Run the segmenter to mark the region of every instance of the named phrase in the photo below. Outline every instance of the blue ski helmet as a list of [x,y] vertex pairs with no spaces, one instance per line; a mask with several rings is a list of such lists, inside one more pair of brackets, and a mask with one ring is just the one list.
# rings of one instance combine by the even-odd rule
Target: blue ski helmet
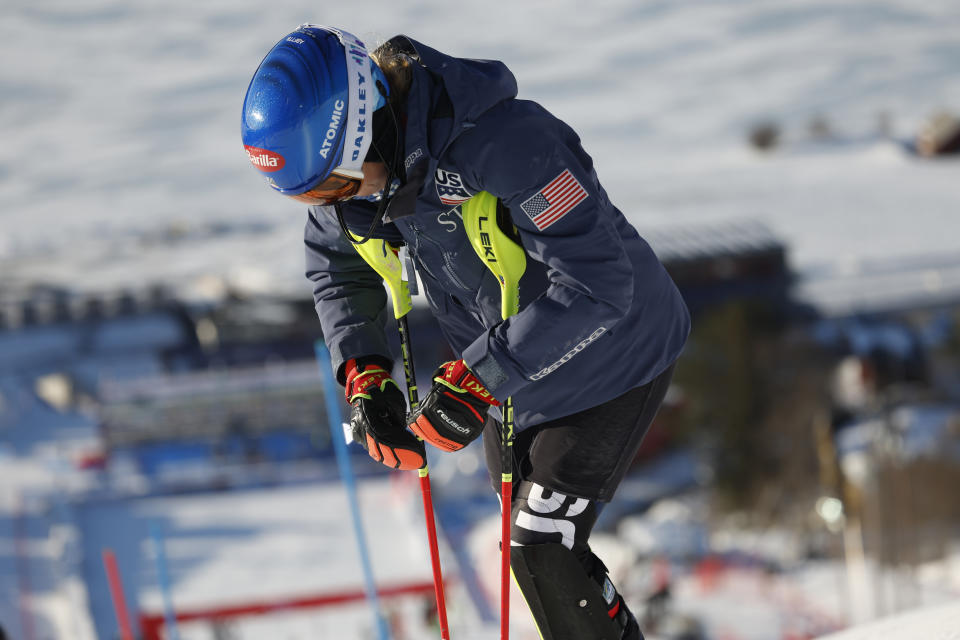
[[242,140],[252,165],[262,172],[270,186],[284,195],[296,196],[309,190],[329,177],[334,170],[349,175],[359,175],[372,138],[372,115],[385,101],[375,85],[377,80],[388,87],[382,72],[369,57],[363,42],[345,31],[317,25],[304,24],[278,42],[265,57],[253,75],[244,100],[242,118]]

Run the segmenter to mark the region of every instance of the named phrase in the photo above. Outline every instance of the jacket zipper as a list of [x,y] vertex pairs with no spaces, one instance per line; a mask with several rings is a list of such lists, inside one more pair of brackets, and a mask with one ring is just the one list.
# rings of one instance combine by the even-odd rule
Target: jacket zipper
[[[453,283],[461,289],[465,291],[471,291],[472,289],[462,282],[457,276],[454,271],[452,262],[449,253],[444,250],[442,245],[427,235],[420,232],[419,227],[411,221],[410,226],[414,233],[417,239],[417,252],[419,256],[419,252],[420,239],[430,242],[441,254],[444,264],[444,272]],[[426,268],[424,260],[418,260],[421,267],[435,279],[440,280]]]

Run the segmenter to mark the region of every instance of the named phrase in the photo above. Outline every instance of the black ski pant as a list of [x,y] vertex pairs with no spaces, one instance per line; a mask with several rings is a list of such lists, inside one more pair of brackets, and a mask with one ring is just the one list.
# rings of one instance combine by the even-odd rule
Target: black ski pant
[[[583,579],[596,582],[607,607],[607,615],[616,622],[624,638],[643,638],[632,615],[609,578],[603,562],[591,551],[588,540],[603,504],[610,501],[636,455],[669,386],[673,371],[672,365],[652,381],[598,406],[526,429],[517,434],[513,447],[513,498],[511,514],[511,546],[561,544],[572,552],[585,574]],[[498,424],[492,420],[487,423],[483,436],[486,461],[494,489],[500,493],[500,433]],[[550,614],[546,605],[540,615],[548,616],[543,626],[561,626],[564,613]],[[518,583],[534,590],[530,580],[518,577]],[[551,597],[543,593],[537,602],[549,602]],[[554,615],[558,616],[552,625],[548,622]]]
[[[598,502],[609,502],[636,456],[644,436],[649,428],[669,386],[673,371],[672,365],[647,384],[633,389],[612,400],[577,413],[530,427],[517,433],[513,446],[514,498],[522,481],[534,482],[549,490]],[[485,458],[494,490],[500,494],[500,426],[495,420],[488,420],[483,435]]]

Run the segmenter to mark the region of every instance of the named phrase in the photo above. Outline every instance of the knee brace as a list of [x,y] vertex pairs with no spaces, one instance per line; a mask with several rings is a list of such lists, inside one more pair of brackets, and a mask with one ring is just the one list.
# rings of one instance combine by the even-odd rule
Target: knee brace
[[597,502],[550,491],[534,482],[520,482],[513,505],[511,540],[511,566],[516,580],[533,615],[543,640],[621,640],[626,630],[637,625],[610,580],[603,562],[590,550],[587,540],[598,516]]
[[525,546],[549,543],[559,543],[579,556],[585,555],[589,548],[587,541],[598,516],[598,505],[596,501],[570,496],[547,489],[541,485],[530,481],[523,481],[518,484],[512,506],[511,546]]

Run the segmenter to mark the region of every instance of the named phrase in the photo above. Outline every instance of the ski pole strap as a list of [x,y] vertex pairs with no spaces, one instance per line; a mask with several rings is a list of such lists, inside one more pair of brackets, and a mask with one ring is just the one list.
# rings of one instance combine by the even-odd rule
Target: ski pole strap
[[412,302],[409,287],[407,281],[403,279],[403,268],[398,255],[399,250],[390,245],[386,240],[377,239],[361,244],[354,243],[354,247],[361,256],[381,277],[387,284],[391,294],[395,318],[399,319],[408,313],[412,308]]
[[526,253],[520,242],[519,234],[513,224],[508,211],[497,197],[483,190],[473,196],[460,207],[467,236],[474,250],[490,271],[498,278],[501,288],[501,313],[503,320],[518,312],[519,304],[518,285],[526,267]]

